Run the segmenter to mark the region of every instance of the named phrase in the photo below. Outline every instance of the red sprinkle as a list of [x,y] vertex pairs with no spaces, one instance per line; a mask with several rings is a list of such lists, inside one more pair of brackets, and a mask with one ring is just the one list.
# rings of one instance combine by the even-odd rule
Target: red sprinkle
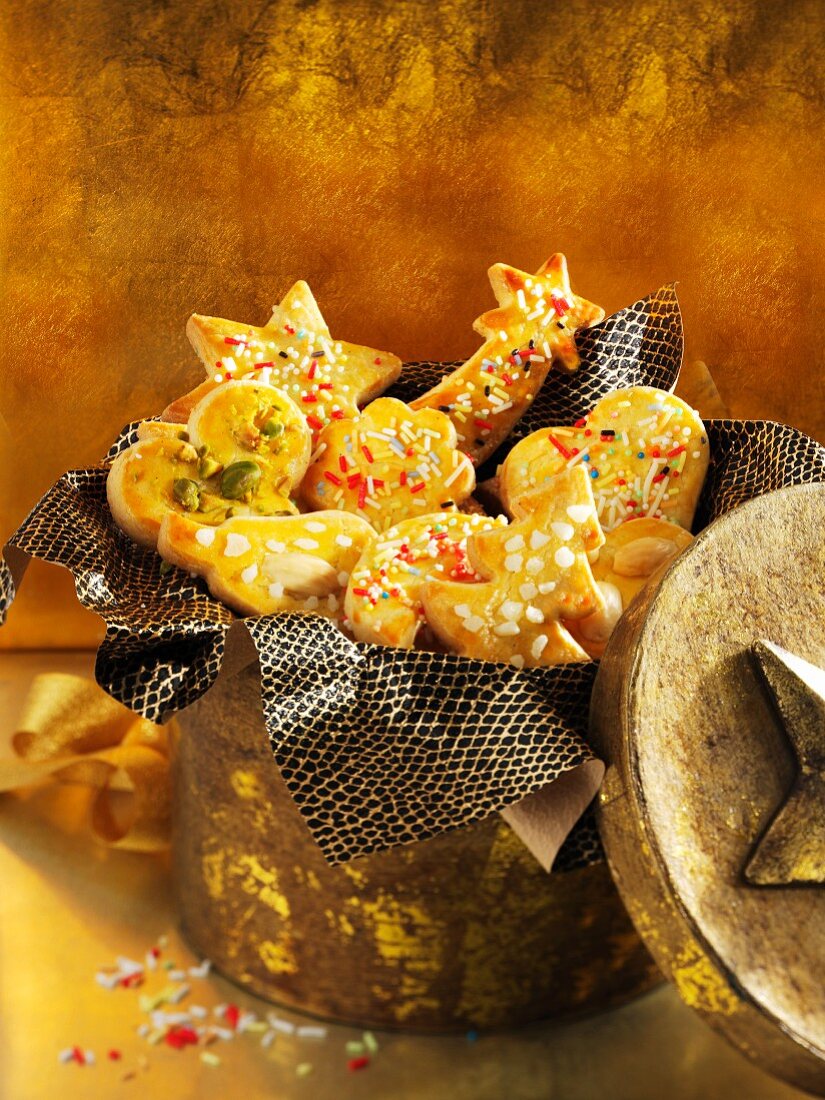
[[237,1005],[231,1003],[227,1005],[224,1015],[224,1017],[227,1022],[233,1029],[236,1028],[240,1017],[240,1011]]
[[245,346],[245,341],[237,338],[231,337],[225,337],[224,340],[225,344],[235,346]]
[[313,393],[310,394],[304,394],[302,397],[302,402],[307,403],[317,403],[317,395]]
[[329,471],[325,471],[324,476],[328,481],[337,486],[342,486],[342,480],[337,476]]
[[502,379],[505,383],[508,386],[512,385],[514,380],[508,373],[502,373]]
[[[191,1028],[182,1026],[172,1026],[165,1036],[165,1042],[172,1047],[179,1050],[188,1045],[196,1045],[198,1041],[198,1036],[195,1030]],[[230,1014],[227,1009],[227,1016]]]
[[374,462],[374,459],[370,449],[366,444],[362,444],[361,449],[368,462],[371,464]]
[[418,483],[410,488],[411,493],[415,493],[420,491],[424,489],[426,484],[423,480]]
[[356,473],[348,476],[347,483],[348,487],[352,489],[360,483],[362,479],[362,475],[360,473]]
[[348,469],[348,461],[344,455],[339,455],[339,467],[342,473],[346,473]]
[[589,437],[592,436],[592,430],[588,428],[584,432],[585,437]]
[[286,332],[291,335],[294,335],[296,331],[295,328],[288,324],[284,326]]
[[549,434],[548,438],[553,445],[562,456],[566,459],[568,459],[572,457],[570,452],[565,448],[553,434]]
[[349,1072],[356,1072],[369,1066],[370,1062],[370,1058],[365,1055],[349,1059],[347,1066]]
[[318,384],[318,390],[332,390],[334,385],[330,382],[324,382]]
[[654,484],[663,481],[666,476],[663,472],[654,476],[652,480]]
[[564,298],[551,295],[551,300],[558,316],[562,317],[569,311],[570,307],[569,303]]
[[150,953],[153,958],[159,958],[161,954],[161,949],[156,946],[151,949]]
[[491,422],[478,419],[474,419],[474,424],[478,427],[482,429],[492,429],[493,425]]
[[586,418],[581,418],[575,422],[574,426],[577,428],[584,428],[586,425]]
[[317,369],[317,361],[313,360],[308,370],[307,375],[308,380],[314,379]]
[[80,1065],[86,1065],[86,1059],[83,1051],[79,1047],[75,1046],[72,1050],[72,1059]]
[[360,596],[368,596],[369,593],[367,589],[361,588],[353,588],[353,594]]
[[363,480],[359,488],[357,507],[362,511],[365,505],[367,490],[367,486],[366,481]]
[[320,431],[324,426],[322,421],[313,415],[307,415],[306,420],[309,425],[312,429],[316,431]]
[[686,445],[678,445],[668,452],[666,457],[669,458],[675,457],[682,453],[686,451]]
[[376,365],[380,365],[382,361],[380,357],[376,357],[374,360],[374,364]]
[[121,1051],[116,1049],[112,1049],[108,1051],[107,1056],[109,1060],[114,1061],[120,1061],[122,1057]]
[[399,477],[399,482],[401,486],[406,485],[407,481],[407,472],[402,470]]
[[253,369],[257,370],[274,367],[274,361],[263,361],[255,364]]
[[383,488],[385,484],[384,480],[377,478],[373,478],[373,483],[374,487],[379,488]]
[[341,409],[337,409],[332,411],[330,415],[332,419],[339,420],[344,418],[344,413]]

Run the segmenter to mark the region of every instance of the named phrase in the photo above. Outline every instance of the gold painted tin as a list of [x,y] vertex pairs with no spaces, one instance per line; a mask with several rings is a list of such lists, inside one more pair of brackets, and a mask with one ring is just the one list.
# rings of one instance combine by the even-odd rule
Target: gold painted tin
[[193,947],[236,983],[270,1000],[334,1020],[374,1027],[437,1031],[501,1027],[548,1017],[565,1017],[615,1005],[655,985],[660,976],[629,921],[605,864],[548,876],[499,816],[418,844],[378,853],[343,866],[330,867],[311,837],[272,760],[261,711],[259,669],[254,661],[222,674],[208,694],[180,715],[182,731],[175,762],[174,877],[184,932]]

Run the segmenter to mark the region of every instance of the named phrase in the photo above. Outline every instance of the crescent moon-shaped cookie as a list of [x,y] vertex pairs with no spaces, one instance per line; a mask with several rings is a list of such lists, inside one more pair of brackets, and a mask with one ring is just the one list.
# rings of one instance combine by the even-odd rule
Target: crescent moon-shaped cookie
[[310,432],[300,411],[285,393],[261,382],[243,379],[207,393],[192,410],[185,431],[180,426],[148,421],[139,427],[139,441],[115,457],[107,481],[107,497],[114,520],[129,536],[142,545],[155,546],[162,517],[170,512],[191,513],[205,524],[221,523],[229,513],[269,515],[297,510],[289,495],[301,478],[310,460]]
[[273,517],[253,516],[232,518],[215,527],[205,526],[175,512],[167,512],[161,524],[157,550],[166,561],[204,577],[213,595],[243,615],[259,615],[286,612],[312,612],[339,620],[343,613],[343,595],[352,569],[376,534],[366,521],[343,511],[324,511],[308,515]]
[[481,579],[471,567],[467,555],[467,539],[484,530],[508,525],[505,517],[492,518],[481,514],[464,514],[452,512],[433,514],[407,519],[378,537],[365,551],[352,572],[346,593],[345,612],[350,629],[358,640],[409,649],[413,647],[424,616],[420,595],[423,584],[431,577],[469,581]]
[[566,628],[591,657],[597,659],[602,656],[610,636],[619,618],[648,581],[693,541],[693,535],[676,524],[661,519],[641,518],[621,525],[608,533],[595,561],[591,561],[591,570],[604,599],[604,607],[587,618],[565,623]]
[[581,465],[590,477],[600,523],[607,532],[629,519],[643,516],[666,519],[689,531],[709,462],[708,437],[700,417],[687,403],[667,392],[650,387],[633,387],[613,392],[601,400],[590,414],[569,427],[549,427],[537,430],[514,446],[500,469],[500,489],[505,506],[511,515],[521,500],[546,485],[562,471]]

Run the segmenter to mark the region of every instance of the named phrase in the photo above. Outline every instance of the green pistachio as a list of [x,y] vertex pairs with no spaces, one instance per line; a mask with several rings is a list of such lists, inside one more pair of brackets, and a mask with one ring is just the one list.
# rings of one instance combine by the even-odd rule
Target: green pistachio
[[263,434],[270,438],[274,438],[283,433],[284,427],[282,423],[273,417],[272,417],[263,424],[262,429]]
[[200,489],[197,483],[191,479],[187,478],[177,478],[173,484],[173,495],[176,501],[187,511],[192,511],[197,509],[200,501]]
[[198,472],[202,478],[208,478],[221,471],[223,467],[221,463],[216,460],[211,454],[206,453],[199,459]]
[[236,500],[249,499],[257,489],[261,478],[261,470],[257,463],[250,460],[241,460],[228,465],[221,476],[221,494],[224,498]]
[[171,571],[173,567],[171,563],[162,559],[159,570],[161,576],[165,576]]

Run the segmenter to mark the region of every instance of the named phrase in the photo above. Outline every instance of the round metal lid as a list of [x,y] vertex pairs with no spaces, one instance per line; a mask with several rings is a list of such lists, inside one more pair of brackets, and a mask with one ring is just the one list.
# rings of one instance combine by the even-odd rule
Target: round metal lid
[[713,523],[627,611],[603,658],[592,700],[591,732],[609,766],[600,796],[601,830],[611,870],[637,928],[657,962],[687,1003],[761,1067],[803,1088],[825,1094],[825,697],[825,484],[786,488],[746,503]]

